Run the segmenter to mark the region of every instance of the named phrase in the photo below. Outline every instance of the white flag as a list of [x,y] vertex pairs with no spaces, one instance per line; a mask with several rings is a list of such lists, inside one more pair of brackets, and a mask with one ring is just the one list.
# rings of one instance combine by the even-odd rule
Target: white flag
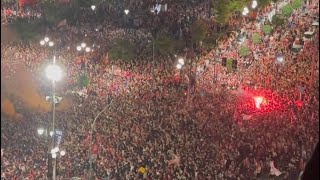
[[170,166],[171,165],[178,165],[180,162],[180,157],[174,154],[173,155],[174,158],[173,159],[168,161],[168,165]]
[[271,170],[270,168],[270,175],[280,176],[282,174],[276,167],[275,169],[274,163],[272,160],[270,163]]
[[242,114],[243,120],[250,120],[252,117],[252,115],[250,115]]

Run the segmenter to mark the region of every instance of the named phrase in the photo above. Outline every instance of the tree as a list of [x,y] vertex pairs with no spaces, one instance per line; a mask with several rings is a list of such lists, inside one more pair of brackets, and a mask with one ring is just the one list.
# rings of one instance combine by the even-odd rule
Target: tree
[[218,1],[214,1],[213,14],[215,15],[215,19],[217,23],[224,24],[227,22],[232,14],[233,13],[238,12],[242,12],[243,8],[247,5],[249,4],[250,0],[216,0]]
[[247,46],[243,45],[242,45],[239,50],[239,55],[243,57],[247,56],[249,54],[250,50]]
[[44,9],[44,15],[47,25],[51,26],[55,25],[59,22],[64,19],[66,19],[70,20],[71,17],[73,17],[74,10],[69,6],[64,5],[55,3],[55,1],[51,0],[45,0],[47,1],[42,1],[42,5]]
[[157,35],[159,36],[155,37],[154,42],[155,53],[157,53],[161,55],[167,55],[173,53],[174,53],[175,47],[175,41],[170,37],[166,35]]
[[39,20],[34,20],[29,22],[24,19],[19,19],[18,17],[18,19],[11,24],[10,24],[9,28],[15,32],[20,40],[25,41],[27,41],[35,38],[41,34],[44,31],[45,27],[43,21]]
[[115,38],[112,43],[112,47],[109,51],[109,55],[110,59],[115,60],[116,60],[120,59],[125,61],[129,61],[135,58],[137,54],[137,50],[134,44],[128,40],[120,38]]
[[266,34],[271,34],[272,28],[270,25],[265,25],[262,27],[262,31]]
[[272,25],[276,26],[279,27],[277,26],[282,26],[283,25],[285,21],[284,18],[280,15],[274,15],[272,18]]
[[88,86],[90,81],[87,75],[85,74],[81,74],[78,78],[78,84],[80,88],[82,88]]
[[197,20],[199,21],[195,21],[192,25],[191,34],[192,42],[195,43],[199,43],[199,42],[204,40],[206,37],[207,31],[208,33],[208,28],[204,21]]
[[259,44],[261,41],[261,36],[257,33],[253,33],[252,38],[253,43],[255,44]]

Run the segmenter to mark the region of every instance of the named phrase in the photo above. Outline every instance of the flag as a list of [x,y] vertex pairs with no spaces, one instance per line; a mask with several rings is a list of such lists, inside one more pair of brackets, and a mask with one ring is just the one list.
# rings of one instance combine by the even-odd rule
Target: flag
[[63,132],[60,130],[55,130],[56,145],[57,146],[59,146],[62,140],[62,138]]
[[270,175],[280,176],[282,174],[276,167],[275,169],[274,163],[272,160],[270,163],[271,170],[270,168]]
[[243,121],[244,120],[250,120],[252,117],[252,115],[250,115],[242,114]]
[[168,161],[168,165],[170,166],[171,165],[178,165],[180,162],[180,157],[174,154],[173,155],[174,158],[173,159]]

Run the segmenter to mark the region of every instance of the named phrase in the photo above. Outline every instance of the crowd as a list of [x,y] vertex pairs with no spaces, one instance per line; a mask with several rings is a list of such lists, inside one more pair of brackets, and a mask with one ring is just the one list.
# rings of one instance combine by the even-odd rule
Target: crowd
[[[64,134],[60,149],[65,149],[67,153],[64,157],[58,158],[58,175],[63,179],[74,177],[87,179],[89,164],[88,149],[98,157],[93,164],[94,174],[100,179],[241,179],[277,178],[286,179],[296,179],[319,139],[319,101],[316,89],[319,83],[319,66],[315,65],[315,82],[310,88],[307,83],[310,79],[312,53],[319,53],[307,48],[294,55],[289,46],[311,26],[310,18],[318,15],[318,2],[314,2],[309,8],[309,14],[303,17],[300,9],[296,10],[289,19],[297,25],[290,28],[274,28],[270,35],[266,35],[254,24],[243,21],[241,31],[246,33],[247,39],[243,42],[254,52],[261,52],[244,58],[238,55],[237,50],[240,46],[237,40],[237,34],[221,40],[218,47],[201,57],[198,64],[190,70],[196,77],[189,95],[187,89],[192,78],[187,67],[179,71],[175,69],[176,62],[158,58],[154,61],[149,57],[145,57],[145,63],[123,63],[119,61],[110,61],[107,52],[110,40],[117,37],[125,37],[141,46],[141,50],[150,42],[151,34],[146,30],[138,30],[117,28],[109,24],[97,32],[89,23],[75,26],[71,24],[50,33],[50,38],[55,40],[54,51],[43,47],[38,42],[1,44],[1,75],[9,79],[18,71],[19,65],[24,65],[36,78],[39,84],[45,84],[40,72],[43,66],[54,53],[57,58],[57,62],[66,69],[63,86],[58,87],[59,92],[79,92],[71,108],[56,113],[56,128],[61,129]],[[13,120],[1,112],[1,179],[46,179],[46,140],[37,135],[37,127],[51,127],[51,112],[29,111],[17,98],[11,97],[17,111],[24,116],[20,121]],[[220,65],[222,57],[238,59],[238,71],[231,73]],[[89,148],[91,124],[94,118],[107,105],[107,110],[98,118],[94,130],[94,144]],[[91,82],[86,88],[80,89],[77,85],[78,76],[83,73],[87,74]],[[252,95],[263,95],[267,101],[260,109],[255,108]],[[75,47],[83,41],[94,50],[88,53],[77,52]],[[253,33],[258,33],[265,39],[257,46],[250,41]],[[285,57],[284,64],[274,65],[275,57],[279,52]],[[307,87],[301,97],[297,90],[298,86]],[[172,14],[166,19],[177,21],[178,16]],[[249,120],[242,120],[245,113],[252,116]],[[315,40],[319,35],[318,28],[314,28]],[[48,87],[39,86],[40,91],[48,91]],[[246,61],[250,61],[248,67],[243,65]],[[192,12],[202,17],[207,15]],[[178,7],[189,13],[184,7]],[[316,40],[314,46],[320,46]],[[302,105],[297,105],[297,101],[301,101]]]

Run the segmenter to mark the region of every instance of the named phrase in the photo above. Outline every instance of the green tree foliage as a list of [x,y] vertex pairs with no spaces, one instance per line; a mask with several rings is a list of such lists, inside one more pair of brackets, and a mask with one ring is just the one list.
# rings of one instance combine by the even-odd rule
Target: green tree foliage
[[81,7],[91,7],[91,5],[96,5],[96,6],[102,1],[100,0],[76,0],[76,3]]
[[283,7],[282,11],[282,15],[284,15],[286,17],[290,16],[292,14],[293,10],[300,8],[303,2],[301,1],[303,0],[293,0],[292,3],[287,5]]
[[272,24],[275,26],[282,26],[284,23],[285,22],[284,18],[280,15],[274,15],[272,18]]
[[253,33],[252,38],[252,42],[255,44],[259,44],[261,41],[261,36],[257,33]]
[[9,27],[12,31],[16,33],[19,40],[26,41],[31,40],[35,38],[41,34],[44,30],[45,26],[44,27],[43,21],[39,20],[34,20],[29,22],[23,19],[18,19],[12,23]]
[[293,0],[291,6],[293,9],[297,9],[301,7],[302,5],[302,0]]
[[239,48],[239,55],[243,57],[247,56],[249,54],[250,50],[247,46],[243,45]]
[[119,38],[115,38],[112,43],[112,47],[109,51],[109,55],[110,59],[115,60],[116,60],[120,59],[128,62],[129,61],[135,58],[137,54],[137,50],[134,44],[128,40]]
[[293,10],[290,4],[287,5],[282,8],[282,14],[286,17],[288,17],[293,11]]
[[195,21],[192,25],[191,33],[192,41],[195,43],[199,43],[199,42],[204,40],[208,31],[208,28],[205,22],[203,21],[197,20],[199,21]]
[[234,60],[230,59],[227,59],[226,63],[226,67],[229,72],[232,71],[232,61]]
[[213,48],[217,45],[217,41],[219,37],[220,37],[222,33],[213,33],[215,34],[211,34],[204,39],[203,44],[204,48],[208,48],[209,49]]
[[166,35],[160,35],[156,37],[155,36],[154,43],[155,53],[157,53],[161,55],[167,55],[174,52],[176,46],[175,45],[175,41],[173,39]]
[[42,5],[44,9],[44,16],[47,24],[50,25],[55,25],[59,22],[64,19],[66,19],[70,20],[71,17],[73,17],[73,13],[74,13],[73,9],[69,6],[64,5],[60,4],[56,4],[53,0],[45,0],[47,1],[42,1]]
[[78,78],[78,84],[80,88],[82,88],[88,86],[90,81],[87,75],[85,74],[81,74]]
[[232,14],[232,13],[237,12],[241,12],[246,5],[251,1],[249,0],[216,0],[218,1],[214,1],[213,12],[214,16],[215,14],[215,19],[217,23],[224,24],[227,22]]
[[262,27],[262,31],[266,34],[271,34],[272,28],[270,25],[265,25],[263,26]]

